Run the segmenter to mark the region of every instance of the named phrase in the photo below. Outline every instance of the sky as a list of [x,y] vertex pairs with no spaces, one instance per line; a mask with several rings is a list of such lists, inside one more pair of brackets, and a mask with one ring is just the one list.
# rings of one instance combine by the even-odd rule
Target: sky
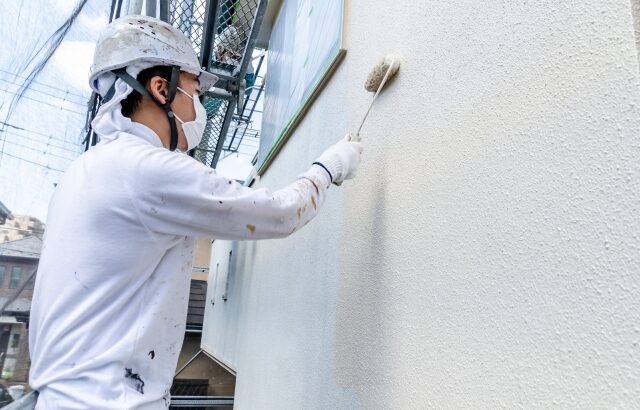
[[[91,95],[88,78],[96,41],[100,32],[108,23],[111,0],[89,0],[68,34],[45,68],[27,91],[0,134],[0,200],[16,215],[32,215],[46,223],[48,204],[57,183],[70,163],[82,154],[87,103]],[[0,121],[4,122],[11,101],[23,80],[31,71],[34,62],[29,60],[30,54],[44,44],[45,40],[70,16],[78,0],[0,0],[0,37]],[[218,173],[237,180],[245,179],[252,168],[250,162],[257,149],[258,139],[246,137],[238,154],[224,155],[217,167]],[[256,113],[251,128],[259,128],[261,120],[260,113]],[[262,101],[258,101],[258,111],[262,109]]]
[[[84,138],[83,131],[88,100],[91,94],[88,84],[88,75],[98,34],[107,25],[111,0],[89,0],[60,47],[19,103],[4,132],[0,132],[0,200],[15,214],[27,214],[46,221],[48,203],[57,182],[68,165],[83,152],[81,142]],[[28,58],[32,51],[38,49],[44,42],[70,15],[76,4],[76,0],[0,0],[2,11],[0,18],[0,120],[4,122],[11,100],[25,76],[31,71],[32,63]]]

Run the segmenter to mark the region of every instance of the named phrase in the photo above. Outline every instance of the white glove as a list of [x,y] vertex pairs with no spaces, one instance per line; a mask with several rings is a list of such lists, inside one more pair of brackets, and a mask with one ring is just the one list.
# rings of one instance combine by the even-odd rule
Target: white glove
[[360,162],[360,157],[363,149],[361,143],[354,138],[351,134],[347,134],[344,138],[324,151],[318,159],[314,163],[319,163],[329,172],[333,183],[339,186],[345,180],[354,178]]

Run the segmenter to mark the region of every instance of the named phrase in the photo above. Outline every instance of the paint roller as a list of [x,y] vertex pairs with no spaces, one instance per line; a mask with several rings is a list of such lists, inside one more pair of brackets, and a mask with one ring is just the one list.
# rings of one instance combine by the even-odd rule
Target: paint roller
[[399,70],[401,58],[399,55],[392,54],[388,54],[371,70],[364,84],[365,89],[370,92],[376,92],[365,114],[355,135],[351,135],[351,140],[356,141],[361,141],[360,132],[369,114],[374,103],[380,92],[384,87],[388,80],[395,76]]
[[[360,134],[359,134],[367,118],[376,99],[388,80],[397,74],[400,64],[401,59],[400,56],[393,54],[388,54],[371,70],[365,82],[364,86],[367,91],[376,92],[365,114],[355,135],[349,133],[349,141],[360,141],[361,139]],[[333,184],[340,186],[342,182]]]

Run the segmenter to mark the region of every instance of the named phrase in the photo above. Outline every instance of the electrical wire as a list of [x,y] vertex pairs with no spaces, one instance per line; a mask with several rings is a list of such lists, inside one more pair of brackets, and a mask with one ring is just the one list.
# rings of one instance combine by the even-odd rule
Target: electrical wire
[[[78,154],[82,153],[80,144],[77,145],[78,149],[74,150],[70,148],[59,145],[53,144],[48,141],[41,140],[16,133],[5,131],[5,135],[6,134],[17,136],[27,140],[43,144],[46,144],[47,147],[53,147],[57,149],[63,150],[74,153]],[[13,141],[7,140],[8,143],[11,143]]]
[[7,127],[13,128],[19,130],[27,131],[31,132],[35,134],[41,135],[47,137],[49,136],[46,134],[31,130],[28,130],[22,127],[12,124],[6,122],[0,121],[0,125],[9,126]]
[[[56,31],[47,38],[38,49],[32,52],[23,62],[22,67],[17,71],[22,71],[32,64],[34,68],[30,72],[26,77],[27,78],[12,99],[6,114],[4,121],[8,122],[15,110],[19,102],[23,96],[28,99],[34,100],[23,95],[32,83],[45,67],[66,36],[76,20],[78,16],[85,6],[88,0],[79,0],[70,16],[65,21]],[[0,162],[4,151],[4,141],[0,148]],[[85,115],[83,112],[79,115]]]
[[64,170],[63,170],[51,167],[48,165],[43,165],[45,164],[35,162],[22,157],[16,156],[5,152],[4,155],[23,161],[31,164],[39,166],[48,170],[55,171],[63,173],[66,171]]
[[[61,88],[50,85],[42,82],[36,81],[35,80],[31,83],[41,85],[52,89],[58,91],[64,92],[81,98],[87,98],[87,96],[86,96],[68,91]],[[4,73],[23,79],[28,79],[27,77],[18,75],[6,70],[0,69],[0,73]],[[15,83],[13,84],[20,85],[16,83]],[[9,80],[5,80],[3,81],[7,81]]]
[[[87,103],[86,102],[82,103],[74,100],[65,98],[62,96],[57,95],[49,93],[48,92],[30,87],[28,91],[35,92],[37,92],[53,98],[60,99],[85,108],[87,107]],[[0,81],[4,81],[6,83],[16,86],[20,86],[20,84],[16,83],[0,78]],[[87,96],[86,100],[90,99]],[[64,93],[68,94],[68,92]]]
[[76,142],[65,140],[67,139],[58,138],[49,134],[42,133],[37,131],[28,129],[12,124],[0,121],[0,125],[4,125],[18,130],[42,136],[56,140],[66,143],[73,144],[77,144]]
[[63,156],[58,155],[51,152],[47,152],[46,148],[44,151],[40,149],[31,147],[31,146],[20,144],[13,141],[9,141],[7,140],[6,142],[13,145],[24,148],[29,149],[33,151],[39,152],[43,154],[48,155],[59,158],[71,161],[72,161],[76,158],[71,158]]
[[19,96],[26,99],[41,103],[45,105],[51,106],[51,107],[66,111],[77,114],[83,116],[87,113],[72,110],[70,109],[57,106],[44,101],[39,100],[25,95],[21,95],[18,93],[7,90],[0,88],[1,93],[2,92],[6,92],[14,95],[15,96]]

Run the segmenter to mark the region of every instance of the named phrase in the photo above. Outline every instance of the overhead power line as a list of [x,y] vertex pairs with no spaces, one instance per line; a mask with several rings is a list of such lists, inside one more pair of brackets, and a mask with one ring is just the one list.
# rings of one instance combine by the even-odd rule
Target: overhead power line
[[40,163],[33,161],[27,159],[22,157],[16,156],[6,152],[4,152],[4,155],[23,161],[40,167],[49,170],[59,172],[66,172],[63,170],[59,169],[51,167],[51,166]]
[[50,134],[47,134],[33,130],[27,129],[21,126],[1,121],[0,120],[0,125],[4,125],[14,129],[27,132],[46,137],[50,137]]
[[[40,85],[59,91],[65,92],[71,95],[72,95],[85,99],[89,97],[80,94],[74,93],[70,91],[41,82],[34,80],[33,79],[32,83]],[[0,72],[12,75],[12,76],[23,79],[29,79],[25,76],[22,76],[18,75],[6,70],[0,69]]]
[[[87,113],[77,111],[70,109],[62,107],[57,106],[44,101],[39,100],[22,94],[21,98],[23,98],[37,102],[62,110],[77,114],[83,116],[87,115],[85,114]],[[0,91],[6,92],[17,96],[20,93],[16,93],[5,89],[0,88]]]
[[[65,99],[66,95],[64,96],[49,93],[45,91],[31,87],[27,90],[30,91],[40,93],[45,95],[51,97],[72,103],[73,104],[86,108],[88,103],[84,102],[79,102],[75,100],[66,98]],[[20,84],[16,83],[0,78],[0,81],[3,81],[9,84],[17,86],[20,86]],[[88,97],[87,100],[88,102]]]
[[[0,125],[4,125],[18,130],[27,131],[26,129],[20,126],[13,124],[8,123],[3,121],[0,121]],[[47,137],[49,136],[46,134],[31,130],[30,132]]]
[[[82,149],[81,145],[77,143],[77,149],[75,150],[68,147],[65,147],[61,145],[57,145],[52,143],[48,140],[44,140],[30,137],[16,133],[5,131],[5,134],[16,136],[26,140],[38,143],[44,144],[48,147],[52,147],[58,149],[78,154],[82,153],[81,149]],[[11,143],[13,141],[7,140],[7,142]]]
[[[26,145],[20,144],[16,142],[7,140],[6,142],[13,145],[28,149],[48,155],[59,158],[64,159],[70,161],[72,161],[76,158],[71,158],[55,154],[51,152],[47,152],[46,148],[45,150],[44,150],[36,148]],[[79,152],[78,155],[79,157]]]
[[[32,130],[19,126],[12,124],[6,122],[0,121],[0,125],[4,125],[14,129],[33,134],[60,141],[66,143],[74,145],[79,143],[56,137],[50,134],[47,134]],[[15,134],[14,132],[14,135],[21,135],[19,134]],[[5,130],[4,132],[9,132]]]
[[[18,71],[25,71],[29,66],[33,67],[20,87],[18,91],[11,100],[4,121],[8,122],[25,92],[36,78],[43,70],[70,30],[78,16],[85,6],[88,0],[79,0],[76,6],[71,14],[62,25],[51,34],[40,46],[35,49],[23,60],[22,64],[18,63],[19,67]],[[4,141],[0,148],[0,162],[4,151]],[[32,98],[26,97],[25,98],[38,101],[47,105],[52,105]],[[84,113],[75,112],[84,117]],[[72,109],[67,111],[74,112]]]

